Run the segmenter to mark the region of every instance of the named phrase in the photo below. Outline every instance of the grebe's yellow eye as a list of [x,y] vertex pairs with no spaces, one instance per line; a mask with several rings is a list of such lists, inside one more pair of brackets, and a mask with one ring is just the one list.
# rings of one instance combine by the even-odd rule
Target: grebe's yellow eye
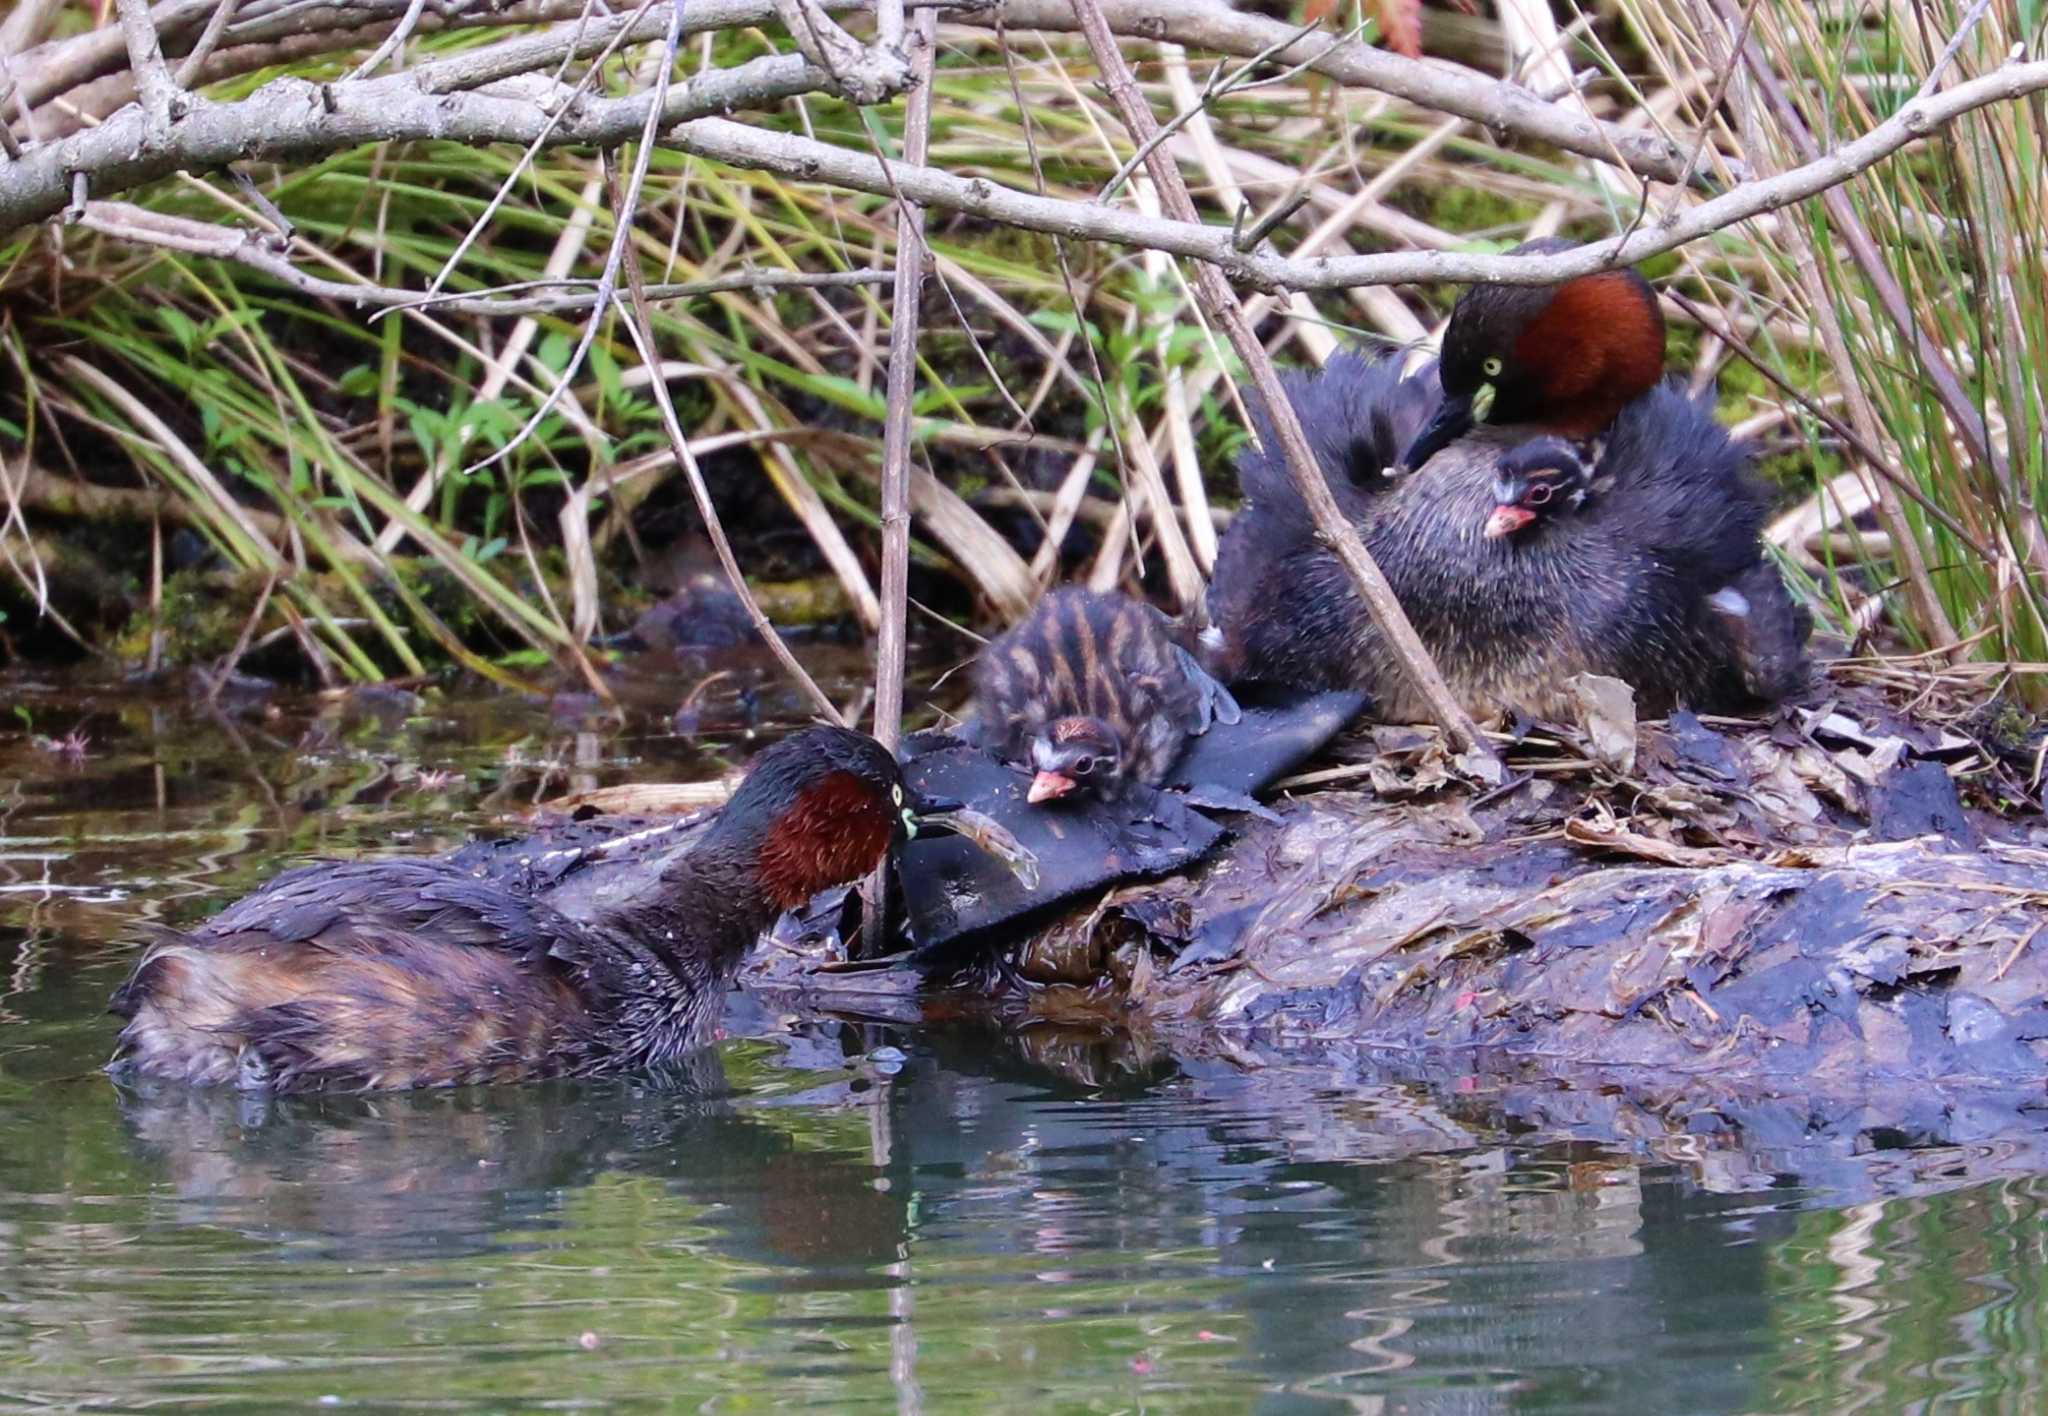
[[1504,367],[1501,359],[1497,357],[1491,357],[1482,362],[1482,373],[1489,378],[1494,378],[1500,375]]

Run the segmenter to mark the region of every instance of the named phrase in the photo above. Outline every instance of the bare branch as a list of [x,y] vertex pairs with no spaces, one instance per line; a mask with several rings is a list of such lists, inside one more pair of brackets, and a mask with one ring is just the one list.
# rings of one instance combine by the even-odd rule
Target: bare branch
[[1634,263],[1823,192],[1852,178],[1967,112],[2048,89],[2048,61],[2015,62],[1923,101],[1910,101],[1883,123],[1817,159],[1764,180],[1748,182],[1660,223],[1647,223],[1631,233],[1546,256],[1507,256],[1456,251],[1402,252],[1294,259],[1269,251],[1238,252],[1228,229],[1030,194],[980,178],[963,178],[935,168],[893,164],[887,181],[874,158],[847,149],[710,117],[682,124],[668,134],[669,144],[710,160],[886,195],[893,189],[922,204],[1075,239],[1153,248],[1206,262],[1232,277],[1266,289],[1309,290],[1420,282],[1547,284]]
[[[924,238],[925,212],[916,203],[904,200],[898,207],[895,284],[892,302],[880,489],[882,545],[881,604],[873,735],[892,750],[900,737],[906,651],[910,504],[909,491],[921,292],[930,262]],[[903,161],[922,167],[928,156],[935,29],[933,12],[921,9],[906,29],[905,38],[911,49],[912,88],[906,110]]]
[[584,100],[548,132],[550,113],[533,99],[478,92],[424,93],[412,73],[321,86],[296,78],[279,78],[238,103],[218,103],[195,97],[184,117],[157,141],[145,114],[135,109],[116,113],[99,127],[31,148],[0,172],[0,235],[59,212],[69,197],[72,173],[87,173],[95,195],[110,196],[179,171],[214,171],[240,160],[301,160],[374,142],[433,140],[472,144],[529,143],[546,133],[547,146],[614,147],[637,136],[653,120],[657,128],[698,116],[760,106],[824,88],[828,76],[795,55],[773,55],[701,74],[672,88],[657,113],[652,94]]
[[[1640,175],[1671,182],[1686,171],[1685,153],[1666,139],[1591,118],[1517,85],[1441,62],[1418,63],[1359,43],[1298,34],[1294,26],[1233,10],[1215,0],[1186,0],[1165,8],[1149,0],[1106,0],[1104,15],[1113,30],[1251,59],[1269,51],[1280,64],[1303,64],[1343,85],[1385,92],[1425,107],[1469,118],[1495,132],[1558,147],[1601,162],[1622,161]],[[375,40],[407,9],[411,0],[358,0],[349,4],[304,4],[283,0],[245,0],[228,42],[246,47],[250,64],[266,63],[264,45],[291,39],[298,54],[359,47]],[[667,15],[660,10],[637,21],[617,17],[578,28],[570,23],[417,69],[442,75],[430,81],[437,92],[456,74],[463,88],[538,69],[605,47],[624,28],[629,43],[658,38]],[[25,103],[32,109],[71,88],[117,71],[123,52],[118,36],[102,31],[51,44],[25,56],[19,74]],[[422,17],[418,31],[575,19],[582,0],[529,0],[504,6],[475,6]],[[1067,0],[1006,0],[1004,5],[949,14],[949,22],[985,28],[1072,30],[1076,24]],[[689,0],[684,34],[761,24],[774,18],[773,0]],[[170,49],[215,7],[215,0],[167,0],[152,13]],[[873,8],[881,0],[816,0],[819,11],[845,13]]]

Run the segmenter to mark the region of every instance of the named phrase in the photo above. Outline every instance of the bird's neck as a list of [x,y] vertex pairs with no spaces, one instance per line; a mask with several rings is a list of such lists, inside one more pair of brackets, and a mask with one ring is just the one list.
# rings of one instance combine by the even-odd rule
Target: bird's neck
[[723,839],[715,832],[666,867],[639,892],[615,906],[606,922],[624,931],[659,958],[683,981],[702,988],[718,984],[734,975],[759,938],[780,913],[780,906],[769,898],[757,879],[755,853],[745,842]]

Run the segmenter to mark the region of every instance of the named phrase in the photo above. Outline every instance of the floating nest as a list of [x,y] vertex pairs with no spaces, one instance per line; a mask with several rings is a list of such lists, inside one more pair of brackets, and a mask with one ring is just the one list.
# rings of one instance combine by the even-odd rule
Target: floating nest
[[[781,1004],[881,1019],[980,1016],[1007,1029],[1069,1024],[1247,1060],[1300,1055],[1334,1044],[1410,1055],[1456,1051],[1545,1067],[1652,1069],[1656,1077],[1817,1089],[1906,1081],[2009,1083],[2042,1075],[2048,1055],[2048,830],[2033,808],[2037,745],[1989,730],[1992,715],[1906,714],[1877,686],[1838,686],[1831,700],[1759,722],[1691,716],[1637,724],[1621,684],[1585,680],[1577,723],[1521,725],[1506,751],[1507,776],[1476,780],[1433,731],[1375,726],[1340,738],[1317,769],[1281,779],[1263,814],[1224,814],[1225,838],[1187,870],[1087,889],[1013,927],[875,960],[846,960],[841,915],[828,908],[783,925],[746,971],[745,984]],[[693,827],[602,819],[547,828],[530,842],[469,847],[481,869],[517,869],[571,913],[588,908],[649,859],[683,848]]]

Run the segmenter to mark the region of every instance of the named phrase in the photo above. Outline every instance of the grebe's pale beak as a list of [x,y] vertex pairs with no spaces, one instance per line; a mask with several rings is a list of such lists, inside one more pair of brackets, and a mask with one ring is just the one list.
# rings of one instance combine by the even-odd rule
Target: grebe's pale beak
[[1474,398],[1470,395],[1460,396],[1447,396],[1430,421],[1413,441],[1401,458],[1401,466],[1410,471],[1418,470],[1435,454],[1472,428],[1475,418]]
[[957,819],[965,804],[961,800],[926,794],[906,786],[903,810],[905,831],[909,837],[950,835],[957,832]]

